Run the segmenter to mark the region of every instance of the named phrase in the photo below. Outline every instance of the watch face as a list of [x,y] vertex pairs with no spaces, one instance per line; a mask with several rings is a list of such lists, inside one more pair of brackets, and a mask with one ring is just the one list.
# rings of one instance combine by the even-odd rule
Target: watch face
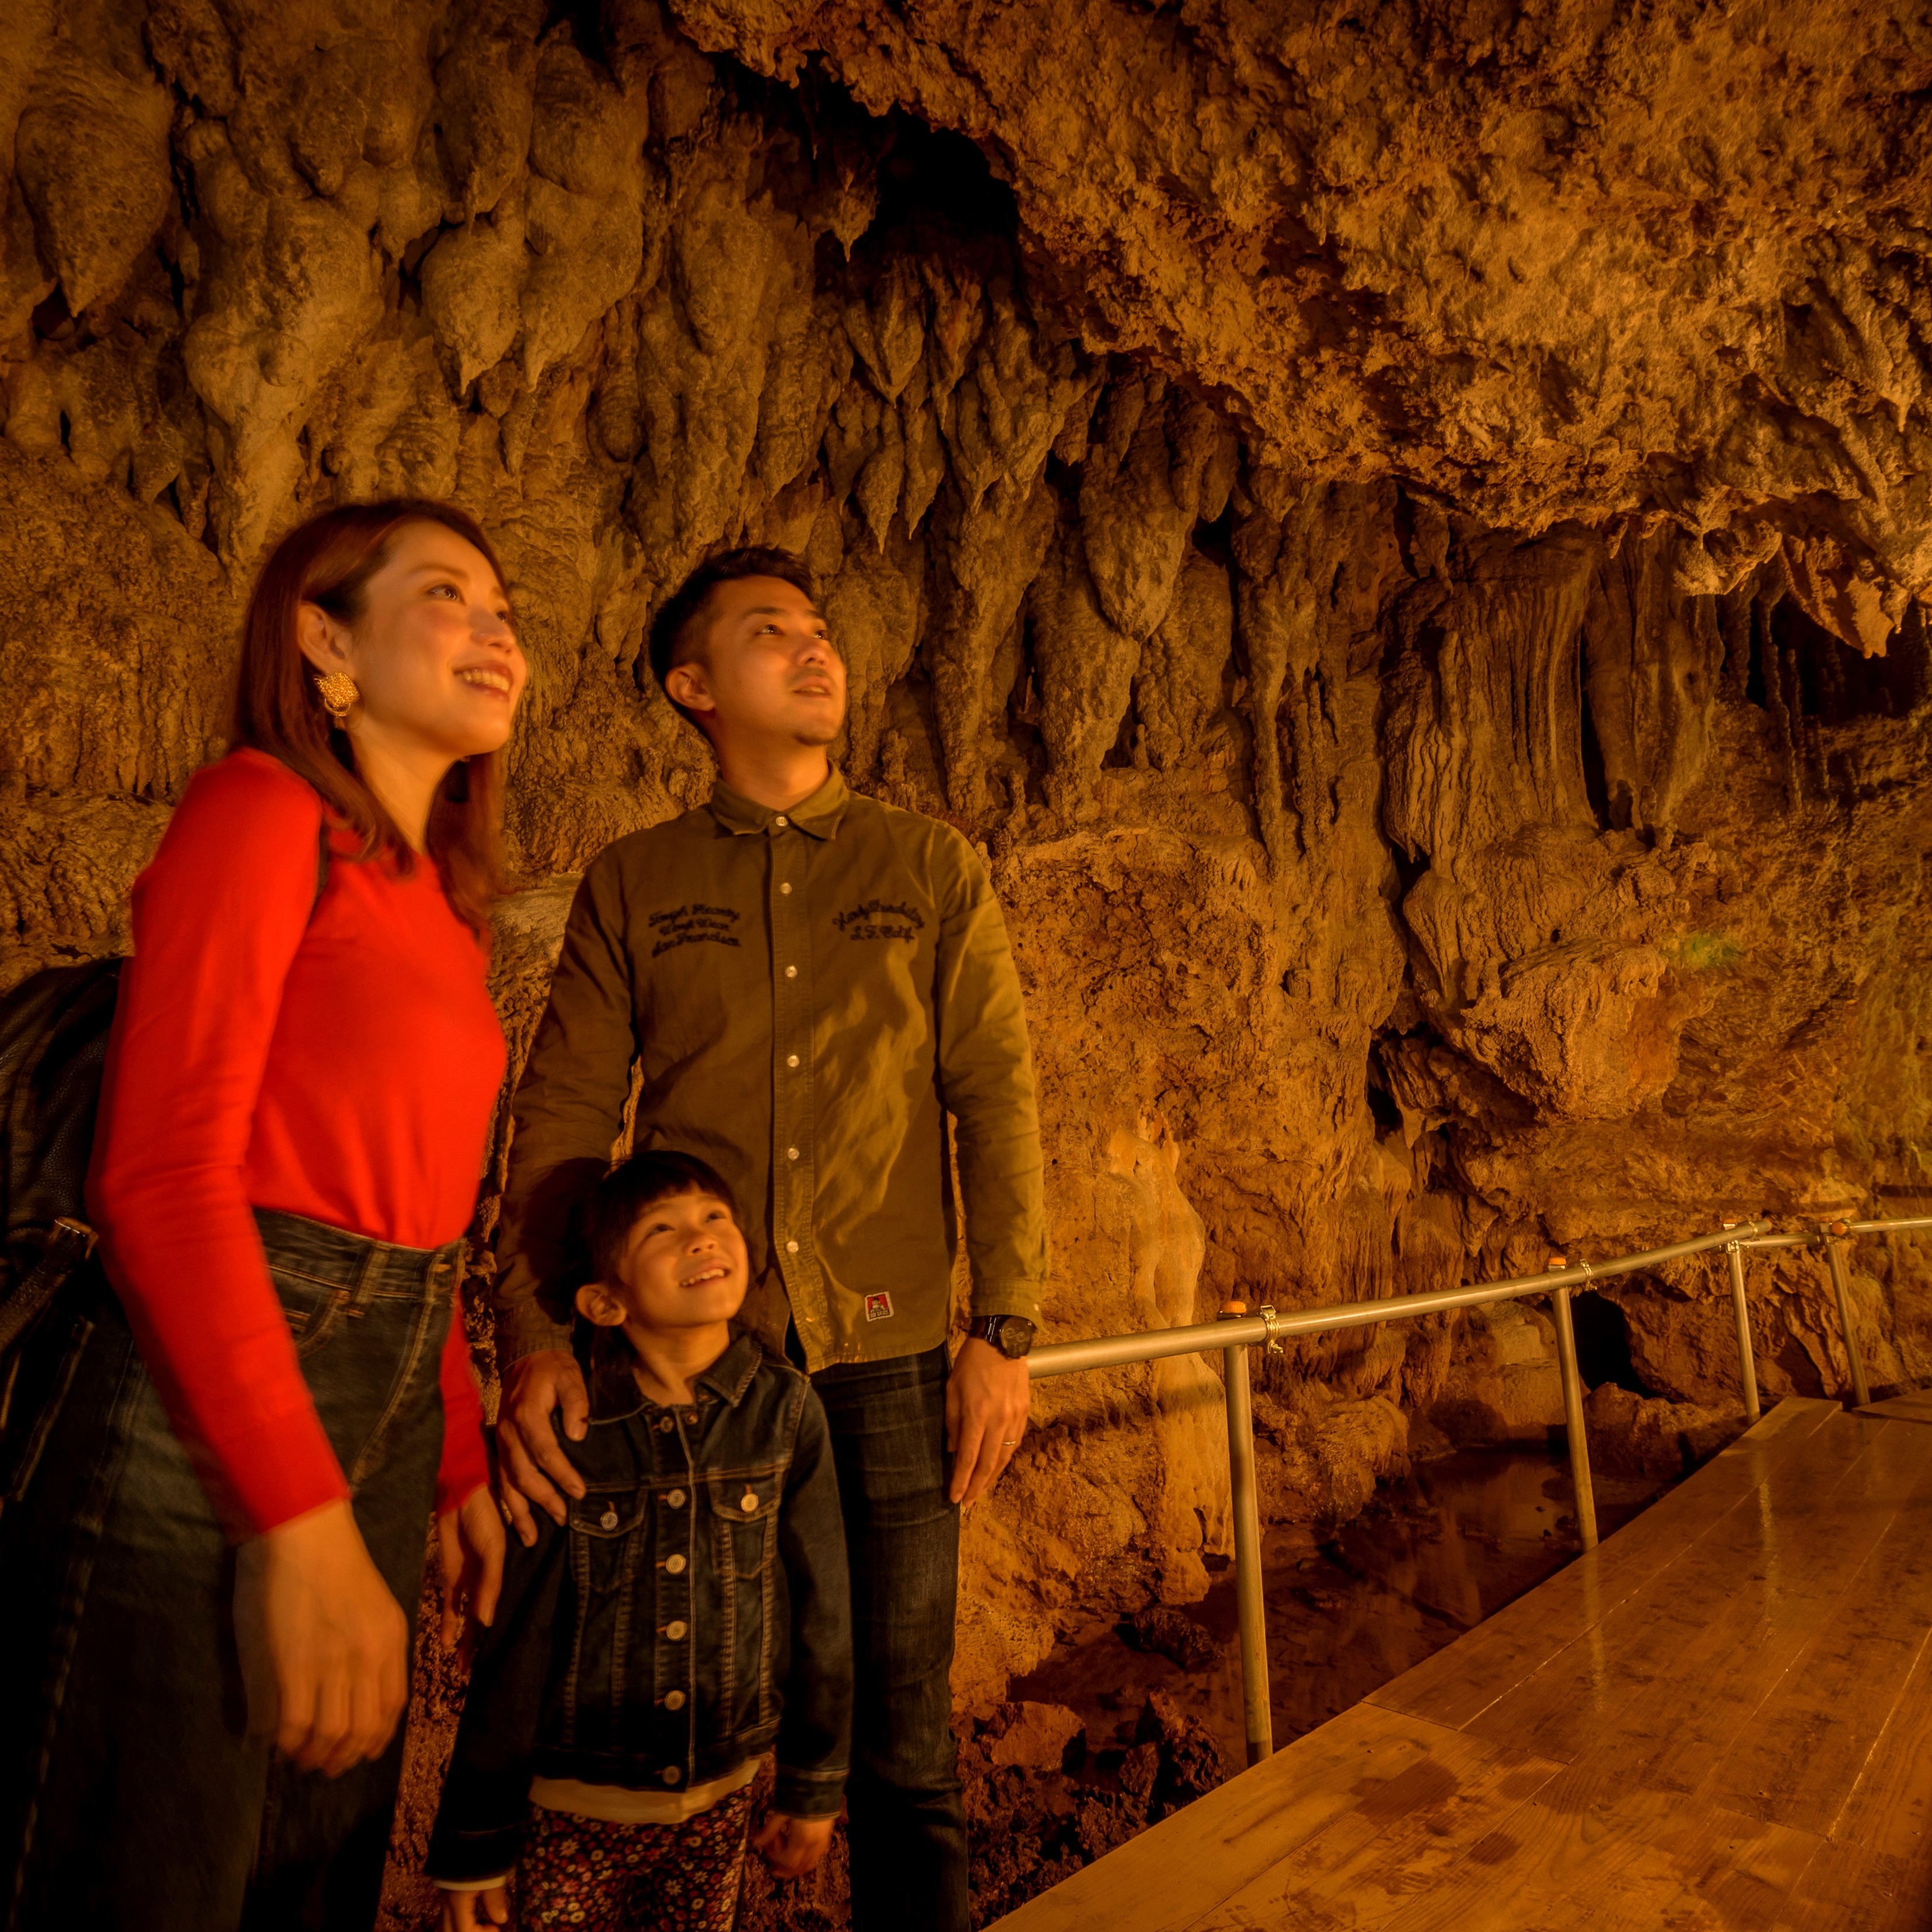
[[994,1345],[1010,1358],[1015,1358],[1025,1353],[1030,1347],[1034,1331],[1032,1324],[1023,1318],[1005,1317],[997,1321]]

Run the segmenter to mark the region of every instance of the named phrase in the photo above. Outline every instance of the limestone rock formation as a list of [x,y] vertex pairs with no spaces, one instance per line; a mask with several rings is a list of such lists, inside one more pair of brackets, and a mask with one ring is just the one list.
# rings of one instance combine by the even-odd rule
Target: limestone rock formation
[[[854,782],[962,826],[988,855],[1026,980],[1045,1114],[1055,1269],[1050,1337],[1189,1323],[1235,1294],[1288,1306],[1384,1297],[1645,1244],[1760,1209],[1792,1218],[1924,1204],[1932,676],[1932,164],[1922,131],[1932,26],[1923,5],[1508,8],[1404,0],[1376,9],[1084,0],[1049,9],[832,0],[21,1],[0,16],[0,980],[125,945],[124,893],[194,767],[220,751],[238,611],[265,544],[317,505],[400,490],[456,496],[500,538],[535,674],[511,760],[513,862],[494,981],[516,1056],[526,1047],[574,876],[606,841],[702,799],[709,759],[640,662],[650,615],[689,565],[722,542],[781,542],[808,558],[852,668]],[[1198,1598],[1228,1537],[1218,1372],[1194,1359],[1042,1384],[1030,1440],[967,1532],[959,1695],[988,1708],[1075,1605]],[[1309,1520],[1347,1510],[1403,1457],[1406,1417],[1487,1412],[1492,1436],[1552,1421],[1547,1340],[1528,1310],[1302,1343],[1260,1372],[1271,1513]],[[1720,1269],[1701,1261],[1607,1291],[1651,1396],[1724,1412],[1736,1401]],[[1766,1391],[1836,1392],[1844,1357],[1815,1254],[1753,1263]],[[1854,1286],[1875,1382],[1932,1375],[1932,1300],[1924,1257],[1906,1243],[1858,1250]]]

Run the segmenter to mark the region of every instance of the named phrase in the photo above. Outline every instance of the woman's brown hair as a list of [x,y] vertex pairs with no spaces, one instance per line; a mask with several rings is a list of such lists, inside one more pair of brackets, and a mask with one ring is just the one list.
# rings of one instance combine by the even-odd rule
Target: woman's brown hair
[[[410,524],[440,524],[481,551],[502,583],[503,573],[490,542],[473,518],[456,506],[429,500],[400,499],[334,508],[306,521],[281,538],[257,577],[244,617],[230,742],[272,755],[314,786],[333,814],[362,838],[361,860],[386,855],[406,873],[417,856],[387,811],[357,772],[348,735],[330,719],[316,688],[316,674],[296,641],[299,606],[313,602],[345,626],[363,615],[368,582],[387,561],[397,535]],[[488,753],[458,761],[432,809],[426,841],[452,908],[480,936],[488,931],[489,905],[501,887],[501,753]]]

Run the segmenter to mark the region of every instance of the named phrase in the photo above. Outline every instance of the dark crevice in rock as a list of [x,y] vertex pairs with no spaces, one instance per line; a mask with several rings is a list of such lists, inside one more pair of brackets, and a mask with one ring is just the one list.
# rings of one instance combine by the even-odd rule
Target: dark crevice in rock
[[1608,1382],[1644,1396],[1654,1394],[1638,1375],[1634,1360],[1629,1326],[1623,1310],[1608,1296],[1588,1291],[1573,1294],[1571,1304],[1580,1373],[1587,1389]]

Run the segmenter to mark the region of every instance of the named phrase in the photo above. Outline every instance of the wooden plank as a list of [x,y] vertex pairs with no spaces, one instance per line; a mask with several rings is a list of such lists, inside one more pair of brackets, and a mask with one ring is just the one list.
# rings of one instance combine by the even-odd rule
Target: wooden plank
[[1743,1926],[1768,1927],[1782,1899],[1815,1852],[1816,1839],[1660,1792],[1608,1789],[1588,1768],[1579,1766],[1552,1780],[1487,1840],[1478,1841],[1447,1875],[1394,1912],[1360,1922],[1385,1932],[1738,1932]]
[[1840,1416],[1811,1436],[1805,1457],[1775,1469],[1762,1486],[1592,1628],[1471,1722],[1473,1732],[1567,1760],[1613,1754],[1627,1778],[1648,1777],[1666,1790],[1694,1790],[1832,1612],[1860,1561],[1880,1543],[1927,1468],[1908,1435]]
[[1726,1450],[1602,1545],[1450,1646],[1370,1694],[1370,1701],[1383,1708],[1460,1728],[1540,1668],[1566,1642],[1581,1634],[1679,1557],[1684,1549],[1754,1492],[1778,1469],[1804,1455],[1812,1436],[1844,1414],[1837,1403],[1787,1398]]
[[1468,1748],[1442,1729],[1358,1704],[999,1921],[1009,1932],[1088,1932],[1096,1925],[1134,1927],[1136,1932],[1176,1932],[1274,1864],[1294,1860],[1302,1845],[1366,1798],[1444,1751],[1459,1754]]
[[1858,1414],[1874,1416],[1886,1419],[1932,1423],[1932,1390],[1911,1393],[1865,1406],[1856,1412]]
[[1192,1932],[1223,1932],[1250,1926],[1320,1932],[1340,1923],[1372,1925],[1437,1881],[1473,1844],[1490,1840],[1562,1768],[1516,1750],[1443,1730],[1430,1756],[1363,1795],[1357,1804],[1301,1844],[1292,1859],[1278,1862],[1192,1923]]
[[[1883,1537],[1860,1564],[1832,1613],[1758,1712],[1751,1730],[1713,1777],[1711,1792],[1718,1801],[1752,1815],[1831,1834],[1910,1678],[1932,1623],[1932,1468],[1929,1468]],[[1884,1432],[1912,1442],[1924,1439],[1915,1427],[1888,1424]]]
[[[1932,1438],[1924,1430],[1818,1403],[1789,1404],[1610,1541],[1421,1667],[1001,1922],[1020,1932],[1886,1932],[1932,1924]],[[1430,1711],[1462,1714],[1455,1726],[1390,1702],[1402,1685]]]
[[1829,1840],[1810,1862],[1777,1924],[1778,1932],[1921,1932],[1932,1922],[1932,1640],[1922,1645],[1910,1677]]

